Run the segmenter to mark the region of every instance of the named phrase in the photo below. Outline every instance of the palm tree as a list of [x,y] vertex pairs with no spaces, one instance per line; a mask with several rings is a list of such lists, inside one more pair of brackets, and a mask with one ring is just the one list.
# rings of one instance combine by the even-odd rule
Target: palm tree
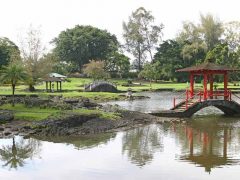
[[15,88],[18,82],[21,81],[25,81],[27,78],[27,73],[25,71],[24,67],[19,63],[14,62],[16,63],[11,63],[7,66],[3,67],[3,70],[2,68],[0,79],[2,83],[11,83],[12,91],[12,104],[14,107],[14,102]]

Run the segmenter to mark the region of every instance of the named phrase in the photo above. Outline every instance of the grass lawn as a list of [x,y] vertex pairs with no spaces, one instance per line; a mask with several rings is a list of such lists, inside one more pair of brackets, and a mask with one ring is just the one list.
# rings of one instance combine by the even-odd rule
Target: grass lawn
[[15,120],[23,120],[36,121],[40,121],[46,119],[51,116],[53,117],[57,117],[65,113],[65,114],[69,114],[76,113],[82,115],[96,115],[101,118],[115,120],[120,118],[120,116],[118,113],[104,112],[100,110],[92,110],[81,108],[82,109],[69,110],[63,111],[49,108],[45,109],[42,109],[38,107],[33,107],[29,108],[22,104],[16,104],[14,107],[10,104],[6,104],[1,106],[0,105],[0,109],[8,110],[12,110],[14,112],[14,116]]
[[38,107],[35,107],[29,108],[22,104],[16,104],[13,108],[13,106],[9,104],[5,104],[5,105],[0,106],[0,109],[11,110],[14,112],[14,116],[16,120],[30,120],[37,121],[45,119],[50,116],[53,115],[55,115],[60,112],[60,110],[52,109],[42,109]]
[[[88,83],[92,82],[92,79],[86,78],[69,78],[69,82],[63,82],[62,86],[63,92],[55,92],[53,93],[45,92],[45,83],[39,83],[41,84],[35,86],[35,88],[40,91],[32,92],[25,91],[28,87],[24,85],[20,85],[16,87],[16,94],[27,94],[25,95],[38,94],[39,96],[58,95],[62,95],[65,97],[84,97],[89,98],[98,102],[105,101],[113,100],[117,100],[119,99],[119,95],[118,93],[96,92],[84,92],[84,84],[88,84]],[[163,82],[159,82],[157,83],[153,82],[150,86],[150,83],[145,81],[133,81],[133,83],[137,83],[137,85],[130,87],[133,91],[137,91],[137,92],[149,90],[166,89],[185,90],[188,86],[189,88],[189,83],[183,83]],[[117,88],[122,91],[126,91],[130,88],[122,85],[127,84],[127,79],[111,79],[110,81],[117,84]],[[6,86],[0,86],[0,95],[11,95],[12,91],[10,86],[4,85]],[[232,88],[240,88],[240,86],[235,86],[234,87],[232,83],[229,83],[229,87]],[[217,88],[223,88],[223,83],[219,83]],[[203,85],[199,84],[195,84],[195,86],[200,88]]]

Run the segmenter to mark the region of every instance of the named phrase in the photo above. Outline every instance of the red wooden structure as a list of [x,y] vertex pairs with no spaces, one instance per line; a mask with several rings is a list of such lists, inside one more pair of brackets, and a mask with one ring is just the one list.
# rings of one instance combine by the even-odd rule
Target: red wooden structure
[[[190,89],[186,91],[186,110],[188,107],[188,102],[187,104],[188,99],[192,99],[195,95],[199,95],[199,101],[217,98],[218,96],[222,96],[225,100],[231,100],[231,93],[228,89],[228,75],[230,71],[237,71],[238,69],[228,67],[223,65],[219,65],[209,62],[205,62],[205,63],[191,67],[189,67],[177,70],[177,72],[189,72],[190,74]],[[214,91],[213,89],[214,75],[223,75],[224,79],[224,90],[222,91]],[[198,91],[200,92],[195,93],[194,88],[194,76],[203,76],[203,91]],[[174,108],[176,104],[176,99],[174,99]],[[208,82],[209,84],[209,90],[208,87]]]

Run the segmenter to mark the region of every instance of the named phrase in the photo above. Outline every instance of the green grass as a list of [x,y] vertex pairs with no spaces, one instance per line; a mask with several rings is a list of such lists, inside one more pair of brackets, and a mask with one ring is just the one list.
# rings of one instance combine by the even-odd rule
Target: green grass
[[[23,94],[27,95],[36,94],[40,96],[57,95],[61,95],[65,97],[84,97],[89,98],[97,102],[116,100],[120,99],[119,94],[119,93],[96,92],[84,92],[84,84],[88,84],[88,83],[92,82],[92,79],[86,78],[69,78],[70,82],[63,82],[62,87],[63,91],[65,92],[55,92],[53,93],[45,92],[45,83],[39,83],[41,84],[35,86],[36,89],[41,91],[37,92],[29,92],[25,90],[29,87],[24,85],[20,85],[16,87],[16,94]],[[137,92],[151,90],[166,89],[185,90],[188,86],[189,88],[189,83],[185,83],[163,82],[157,82],[159,83],[153,82],[150,87],[150,83],[145,81],[133,81],[133,83],[141,83],[141,85],[130,87],[132,90]],[[127,84],[127,79],[112,79],[108,81],[110,81],[116,83],[117,85],[118,90],[122,91],[126,91],[130,88],[122,85]],[[10,86],[4,85],[6,86],[0,86],[0,95],[11,95],[12,91]],[[229,88],[240,88],[240,86],[235,86],[234,87],[232,83],[229,83]],[[223,88],[223,83],[218,83],[218,88]],[[199,87],[199,88],[203,85],[199,84],[195,84],[195,87]]]
[[115,120],[120,118],[120,115],[117,113],[106,112],[99,110],[91,110],[82,108],[82,109],[69,110],[63,111],[58,110],[49,108],[47,109],[42,109],[38,107],[34,107],[30,108],[22,104],[16,104],[14,107],[10,104],[6,104],[1,106],[0,105],[0,109],[9,110],[13,111],[14,113],[15,120],[23,120],[36,121],[40,121],[46,119],[51,116],[52,117],[57,117],[65,113],[67,114],[76,113],[80,114],[81,115],[96,115],[101,118]]
[[90,115],[94,114],[99,116],[100,118],[107,119],[116,120],[120,118],[120,114],[118,113],[109,112],[105,112],[100,110],[96,110],[84,109],[77,109],[73,110],[68,112],[70,112],[79,113],[77,114],[86,115]]
[[20,104],[16,104],[13,108],[13,106],[9,104],[5,104],[5,105],[0,106],[0,109],[11,110],[14,112],[14,116],[16,120],[27,120],[36,121],[43,120],[50,116],[57,114],[57,113],[61,111],[54,109],[42,109],[38,107],[34,107],[30,108],[25,106],[26,105]]

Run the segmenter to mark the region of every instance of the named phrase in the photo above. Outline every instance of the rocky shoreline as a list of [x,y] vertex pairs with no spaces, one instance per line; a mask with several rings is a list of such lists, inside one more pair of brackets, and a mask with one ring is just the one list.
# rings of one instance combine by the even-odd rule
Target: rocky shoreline
[[[117,131],[132,128],[136,126],[153,123],[161,123],[167,121],[173,121],[173,118],[162,118],[148,114],[132,111],[123,110],[116,106],[109,105],[105,106],[95,103],[86,98],[67,98],[55,97],[46,99],[42,99],[34,96],[35,97],[20,97],[16,98],[17,103],[21,103],[30,108],[33,107],[40,106],[43,108],[56,107],[60,109],[61,111],[58,116],[48,118],[44,120],[38,121],[30,121],[18,120],[14,119],[14,112],[9,110],[0,110],[0,138],[6,138],[18,135],[26,137],[35,136],[42,136],[46,137],[55,136],[80,136],[90,134],[95,134],[100,133]],[[119,119],[104,118],[96,114],[82,114],[71,112],[72,113],[67,113],[69,109],[71,110],[80,108],[89,109],[98,109],[104,112],[116,113],[119,115]],[[7,103],[11,102],[11,99],[2,96],[2,103]],[[141,98],[147,98],[145,97],[138,97]]]
[[84,135],[102,133],[109,132],[113,132],[127,129],[142,125],[153,123],[162,123],[168,121],[172,121],[175,119],[169,118],[162,118],[138,112],[132,111],[121,111],[121,118],[117,120],[106,119],[100,118],[96,115],[89,115],[69,114],[64,117],[60,117],[57,119],[49,119],[42,121],[38,122],[20,121],[21,120],[16,121],[14,120],[0,125],[0,138],[7,138],[16,135],[27,137],[35,136],[38,137],[45,136],[43,137],[58,136],[80,136]]

